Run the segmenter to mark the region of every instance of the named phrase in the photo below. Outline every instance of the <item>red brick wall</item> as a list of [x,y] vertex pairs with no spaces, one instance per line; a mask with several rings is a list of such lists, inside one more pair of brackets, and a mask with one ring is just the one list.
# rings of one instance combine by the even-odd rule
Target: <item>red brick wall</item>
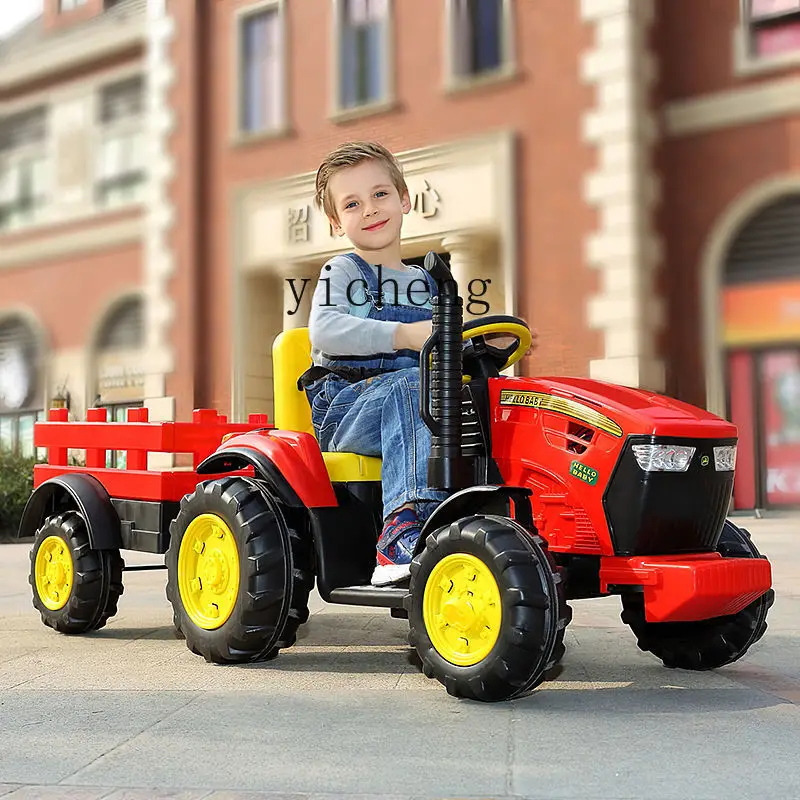
[[198,103],[207,91],[200,78],[202,43],[202,6],[205,0],[173,0],[169,7],[179,34],[173,38],[170,58],[175,70],[175,78],[169,94],[169,102],[176,121],[169,145],[176,165],[169,187],[169,197],[175,208],[174,223],[167,238],[174,260],[174,270],[166,291],[174,305],[172,321],[167,334],[173,350],[175,369],[167,378],[167,395],[176,398],[176,420],[189,420],[193,409],[207,404],[202,389],[205,365],[203,350],[203,324],[200,294],[203,277],[204,254],[198,244],[203,233],[198,211],[203,201],[203,164],[197,153],[202,145],[203,127],[198,121]]
[[0,296],[2,303],[0,310],[22,306],[29,308],[46,330],[50,347],[56,349],[84,347],[112,297],[123,292],[140,287],[142,279],[142,250],[140,245],[133,244],[96,252],[88,252],[0,271]]
[[665,282],[670,322],[665,342],[671,377],[668,392],[695,404],[705,405],[705,370],[702,333],[701,261],[703,250],[715,226],[738,196],[762,181],[800,170],[800,116],[792,120],[777,120],[669,140],[664,150],[664,198],[662,222],[664,233],[667,278]]
[[664,0],[658,3],[658,25],[657,42],[661,59],[660,68],[665,100],[674,100],[751,84],[761,83],[792,74],[800,74],[800,67],[772,71],[744,78],[737,76],[734,69],[733,32],[740,22],[739,0]]
[[375,137],[393,149],[405,150],[499,129],[511,129],[518,135],[517,213],[520,293],[519,312],[542,333],[541,349],[527,367],[539,373],[560,372],[587,374],[589,360],[601,356],[601,336],[585,329],[586,295],[595,291],[598,276],[583,266],[584,237],[595,225],[595,217],[582,200],[584,174],[594,166],[594,151],[580,142],[581,116],[593,102],[592,90],[581,83],[579,53],[591,45],[591,27],[580,24],[577,0],[544,0],[516,3],[515,45],[520,74],[514,81],[456,95],[444,94],[443,4],[422,0],[395,2],[397,110],[338,125],[327,120],[330,98],[329,65],[331,41],[331,3],[287,3],[291,83],[289,107],[291,135],[239,147],[230,147],[230,122],[235,82],[231,74],[234,9],[250,5],[242,0],[214,3],[210,22],[214,35],[207,51],[212,76],[208,110],[211,149],[209,247],[215,265],[205,317],[213,323],[214,339],[208,351],[213,368],[210,397],[215,405],[228,404],[231,367],[230,271],[231,259],[230,201],[232,189],[241,182],[282,177],[314,170],[325,151],[345,139]]

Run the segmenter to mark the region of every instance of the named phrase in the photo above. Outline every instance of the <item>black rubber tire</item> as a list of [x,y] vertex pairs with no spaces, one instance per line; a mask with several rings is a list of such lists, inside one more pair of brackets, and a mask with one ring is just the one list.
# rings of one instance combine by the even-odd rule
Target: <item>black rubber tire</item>
[[[307,549],[300,532],[289,526],[279,504],[265,485],[253,479],[229,476],[199,484],[194,493],[182,499],[179,513],[170,525],[170,542],[166,557],[168,573],[166,595],[172,605],[176,636],[185,639],[188,648],[211,663],[237,663],[265,661],[275,657],[281,649],[295,643],[297,627],[308,619],[308,596],[314,582],[305,555]],[[237,544],[240,569],[239,592],[233,612],[227,621],[215,630],[205,630],[191,621],[183,605],[178,586],[178,557],[183,534],[196,515],[214,513],[222,518],[233,533]]]
[[[409,613],[409,643],[416,649],[424,674],[440,681],[451,696],[487,702],[494,702],[512,699],[532,690],[541,683],[563,655],[563,636],[569,615],[559,573],[541,537],[532,535],[514,521],[504,517],[491,515],[465,517],[431,533],[426,540],[424,549],[412,560],[410,585],[406,606]],[[475,556],[488,566],[497,582],[502,602],[502,623],[498,639],[490,653],[477,664],[465,667],[455,665],[441,656],[432,643],[425,626],[422,607],[426,583],[435,565],[446,556],[455,553],[467,553]]]
[[[637,639],[638,649],[651,653],[660,659],[666,667],[698,671],[717,669],[737,661],[763,636],[767,629],[767,614],[774,601],[774,590],[770,589],[736,614],[697,622],[653,623],[645,622],[643,594],[639,593],[623,594],[621,620],[630,626]],[[763,558],[751,540],[749,532],[726,520],[717,549],[725,558]]]
[[[36,532],[30,555],[29,583],[32,588],[34,606],[39,612],[44,624],[63,634],[80,634],[100,629],[117,613],[119,597],[124,593],[122,578],[124,562],[118,550],[95,550],[91,546],[85,521],[77,511],[72,510],[48,518]],[[66,543],[71,555],[75,579],[67,602],[61,609],[54,611],[47,608],[42,601],[36,588],[35,573],[36,556],[43,541],[50,536],[58,536]]]

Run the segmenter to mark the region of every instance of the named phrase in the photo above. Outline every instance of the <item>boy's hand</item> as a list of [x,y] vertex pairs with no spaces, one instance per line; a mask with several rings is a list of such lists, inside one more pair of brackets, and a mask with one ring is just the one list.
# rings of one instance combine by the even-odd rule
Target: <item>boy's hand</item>
[[427,320],[411,323],[400,323],[395,331],[394,340],[394,345],[397,350],[408,349],[416,351],[420,351],[425,342],[432,335],[432,321]]

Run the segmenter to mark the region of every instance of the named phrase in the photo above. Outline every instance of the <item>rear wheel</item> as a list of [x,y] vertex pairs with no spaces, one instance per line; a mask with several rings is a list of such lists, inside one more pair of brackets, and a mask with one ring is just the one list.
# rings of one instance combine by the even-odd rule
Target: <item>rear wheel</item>
[[68,511],[47,519],[36,533],[30,556],[31,566],[29,580],[33,593],[33,605],[40,613],[43,623],[57,631],[67,634],[79,634],[102,628],[117,612],[119,598],[123,592],[122,573],[125,564],[118,550],[95,550],[91,546],[85,521],[76,511]]
[[190,650],[215,663],[263,661],[276,656],[280,648],[294,644],[297,628],[308,619],[308,597],[314,579],[305,560],[301,532],[289,526],[278,502],[257,481],[238,477],[227,477],[202,484],[181,502],[181,508],[170,529],[170,544],[167,554],[168,579],[166,593],[172,604],[177,635],[185,639]]
[[452,696],[492,702],[514,698],[538,686],[563,654],[563,630],[568,620],[560,578],[543,542],[506,517],[478,516],[461,519],[429,535],[423,551],[412,561],[409,594],[409,641],[416,649],[426,675],[438,679]]
[[[622,596],[622,621],[629,625],[636,636],[639,649],[659,657],[666,667],[700,671],[715,669],[732,663],[744,656],[751,646],[762,638],[767,629],[767,614],[774,601],[774,590],[770,589],[736,614],[696,622],[652,623],[645,620],[644,600],[642,594],[626,594]],[[751,540],[749,532],[726,520],[717,550],[726,558],[763,558]]]

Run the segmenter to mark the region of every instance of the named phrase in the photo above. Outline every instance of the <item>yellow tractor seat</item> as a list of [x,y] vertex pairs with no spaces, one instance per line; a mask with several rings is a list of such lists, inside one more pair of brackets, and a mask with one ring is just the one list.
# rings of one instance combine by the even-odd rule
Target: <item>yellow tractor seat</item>
[[[305,432],[315,436],[311,418],[311,409],[305,392],[297,387],[298,378],[312,365],[308,327],[283,330],[275,340],[272,351],[273,363],[274,409],[275,424],[278,429]],[[353,453],[322,452],[331,482],[381,481],[381,459]]]

